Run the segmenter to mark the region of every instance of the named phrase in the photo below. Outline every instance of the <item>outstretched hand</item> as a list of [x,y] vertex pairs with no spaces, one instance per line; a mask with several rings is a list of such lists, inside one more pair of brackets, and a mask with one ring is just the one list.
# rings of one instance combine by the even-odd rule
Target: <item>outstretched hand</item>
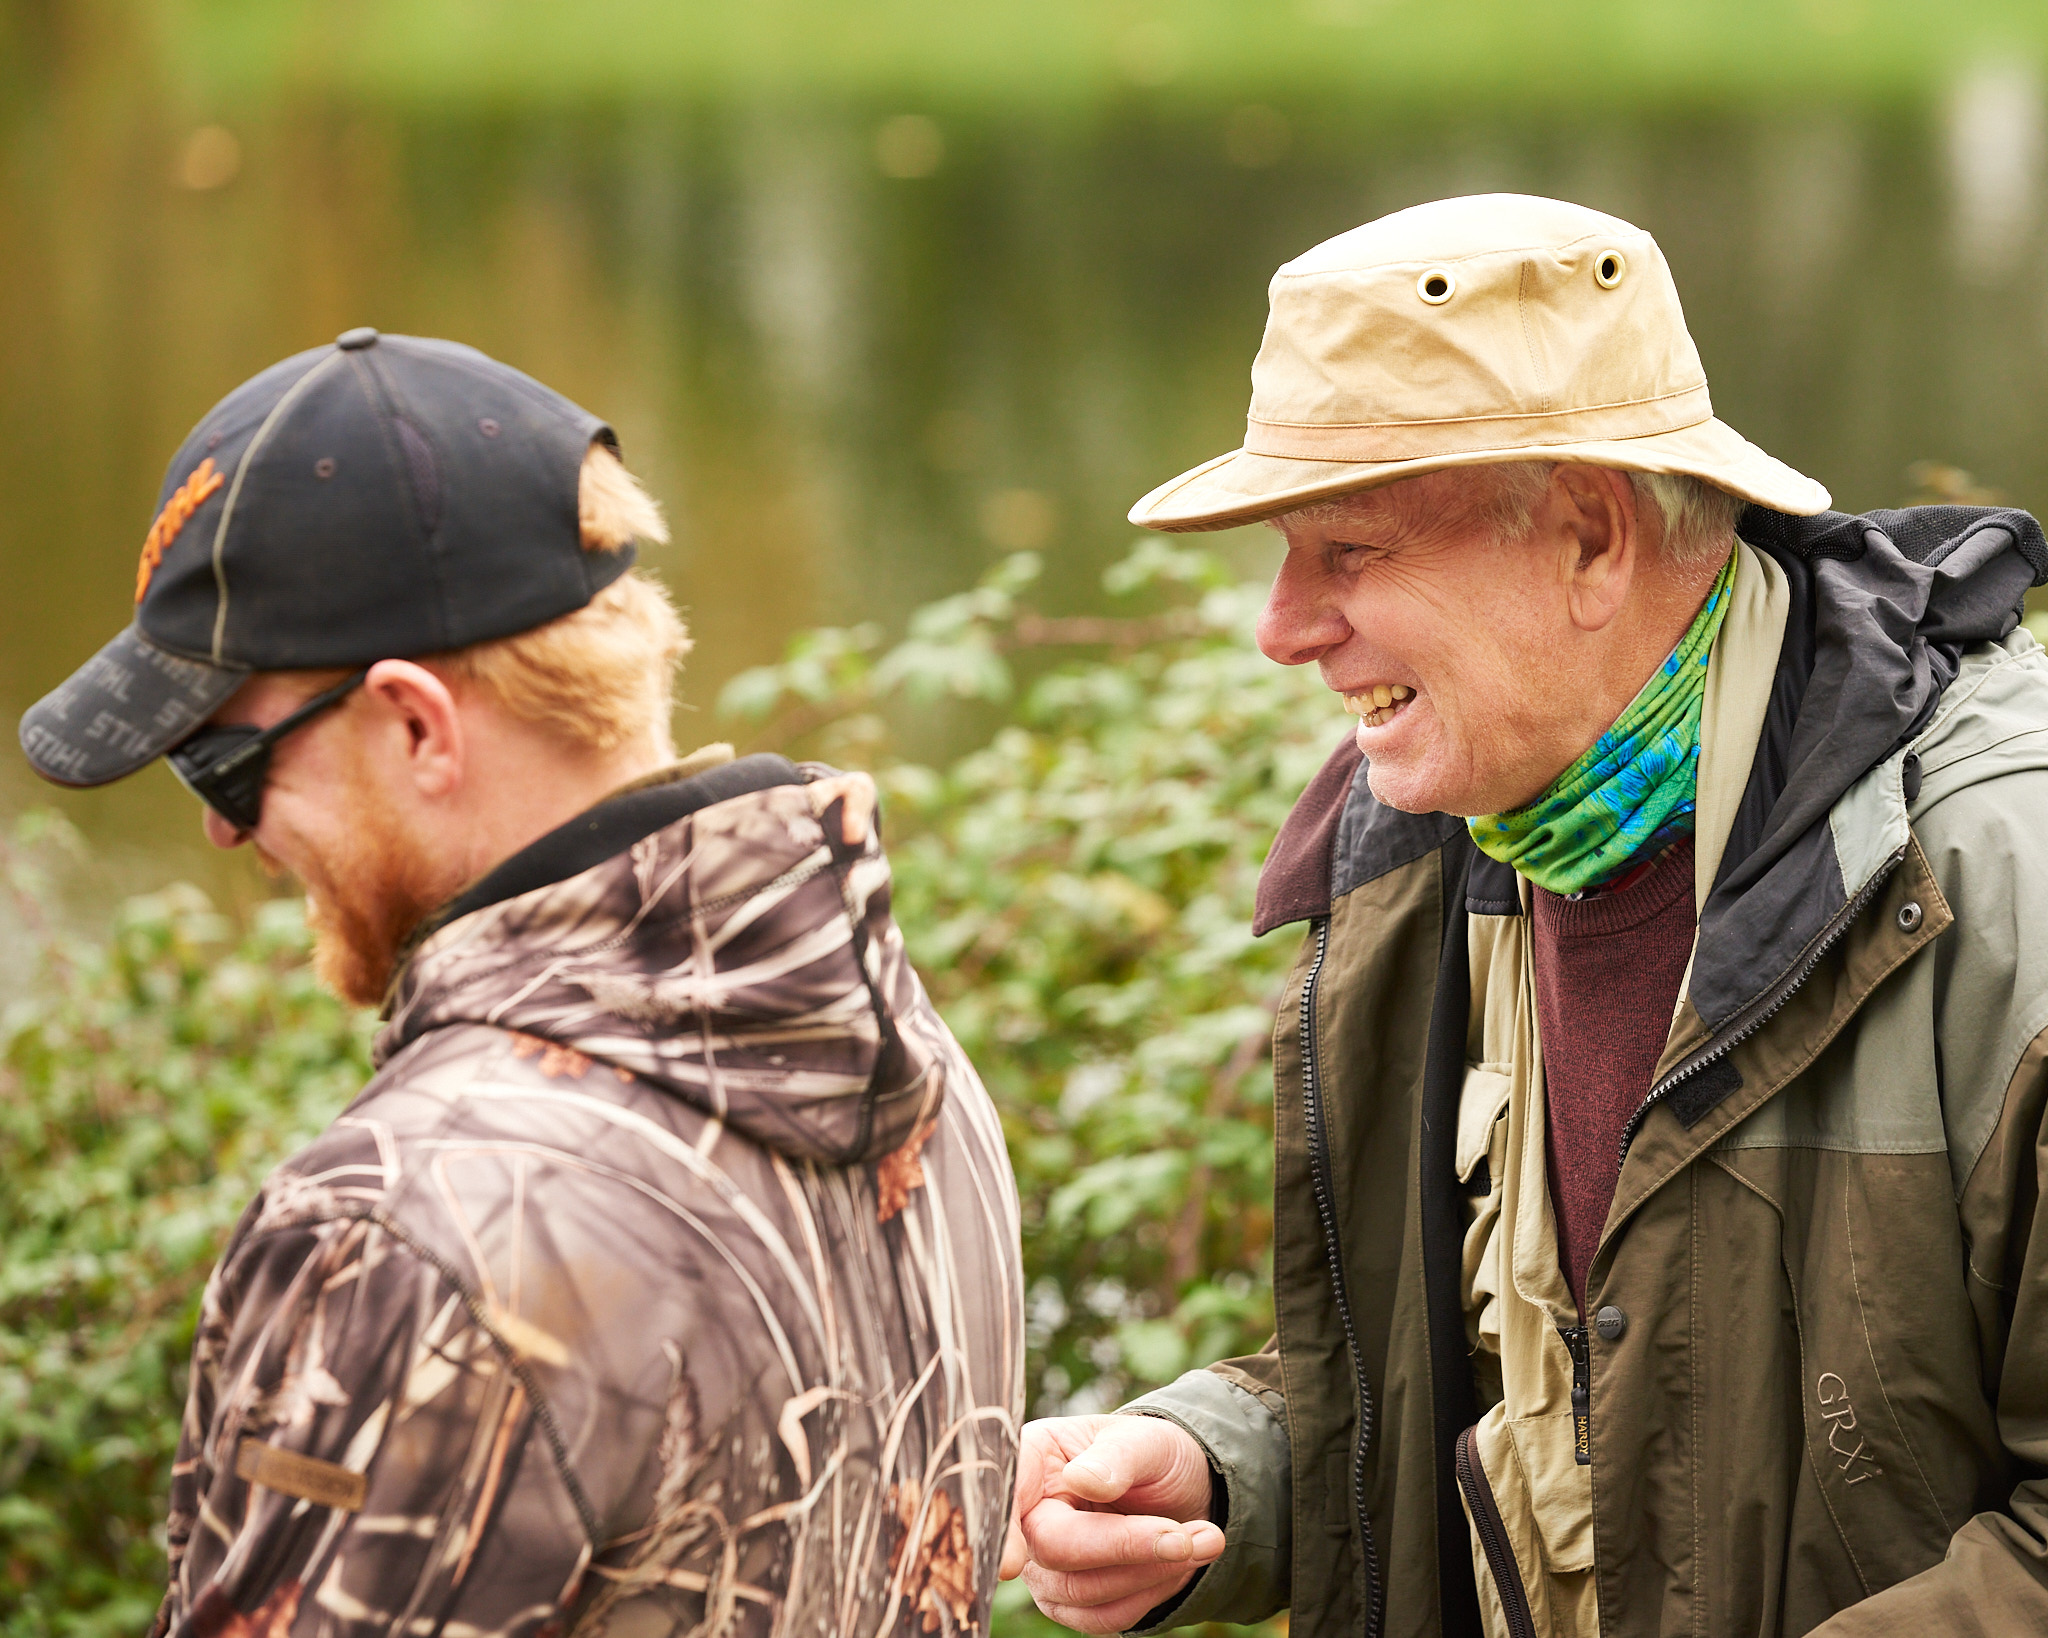
[[1178,1591],[1224,1550],[1224,1532],[1209,1520],[1211,1477],[1206,1454],[1192,1436],[1170,1421],[1140,1415],[1103,1415],[1047,1419],[1026,1424],[1021,1441],[1014,1512],[1000,1571],[1005,1580],[1022,1574],[1041,1612],[1082,1633],[1121,1632]]

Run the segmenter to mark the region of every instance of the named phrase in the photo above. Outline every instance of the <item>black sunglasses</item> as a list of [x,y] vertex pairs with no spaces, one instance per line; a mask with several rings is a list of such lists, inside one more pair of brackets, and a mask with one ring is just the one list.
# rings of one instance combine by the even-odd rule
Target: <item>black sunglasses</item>
[[239,724],[200,729],[166,754],[174,774],[195,796],[241,832],[252,832],[258,826],[272,748],[286,735],[337,704],[366,680],[367,668],[315,696],[266,730]]

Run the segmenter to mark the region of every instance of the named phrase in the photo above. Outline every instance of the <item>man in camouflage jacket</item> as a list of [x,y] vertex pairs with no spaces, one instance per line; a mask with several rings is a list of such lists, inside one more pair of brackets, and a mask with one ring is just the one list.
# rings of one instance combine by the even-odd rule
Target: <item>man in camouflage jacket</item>
[[[681,816],[567,878],[469,910],[431,935],[407,963],[376,1049],[379,1075],[320,1140],[275,1173],[244,1217],[206,1294],[173,1496],[174,1586],[163,1627],[199,1633],[294,1631],[294,1609],[316,1604],[337,1630],[390,1631],[455,1615],[476,1633],[532,1631],[574,1613],[581,1633],[985,1631],[984,1575],[1003,1523],[1019,1362],[1015,1208],[999,1125],[972,1071],[924,996],[888,914],[888,869],[874,843],[852,851],[820,825],[799,769],[752,758],[620,799]],[[690,810],[742,774],[784,781]]]
[[660,537],[660,517],[612,453],[609,429],[540,385],[464,348],[356,330],[259,376],[210,412],[174,463],[141,570],[137,623],[24,719],[22,743],[40,772],[69,784],[104,784],[167,752],[222,846],[247,840],[306,883],[321,972],[347,998],[384,1004],[375,1078],[319,1139],[272,1174],[240,1223],[205,1293],[172,1492],[162,1638],[339,1638],[373,1634],[985,1634],[1015,1459],[1023,1349],[1017,1203],[996,1112],[905,958],[866,778],[715,747],[677,764],[668,743],[669,680],[686,638],[658,587],[625,571],[632,536]]

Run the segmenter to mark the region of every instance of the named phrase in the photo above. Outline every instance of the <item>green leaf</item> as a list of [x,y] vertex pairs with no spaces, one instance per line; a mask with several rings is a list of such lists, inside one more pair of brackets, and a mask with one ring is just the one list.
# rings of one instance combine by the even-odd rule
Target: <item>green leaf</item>
[[1135,1376],[1152,1384],[1162,1384],[1180,1375],[1189,1363],[1185,1338],[1173,1323],[1163,1320],[1143,1320],[1125,1323],[1117,1328],[1116,1338],[1125,1364]]

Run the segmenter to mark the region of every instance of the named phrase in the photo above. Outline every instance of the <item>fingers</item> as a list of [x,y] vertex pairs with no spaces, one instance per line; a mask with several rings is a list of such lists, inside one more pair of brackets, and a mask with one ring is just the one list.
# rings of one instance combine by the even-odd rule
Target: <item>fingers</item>
[[1031,1561],[1042,1568],[1066,1572],[1093,1571],[1119,1566],[1206,1564],[1221,1555],[1225,1534],[1207,1519],[1185,1522],[1156,1515],[1135,1515],[1083,1509],[1060,1497],[1044,1497],[1021,1523]]
[[[1020,1438],[1012,1511],[999,1573],[1002,1580],[1014,1579],[1027,1564],[1030,1552],[1021,1524],[1045,1495],[1048,1479],[1059,1472],[1076,1448],[1085,1448],[1100,1418],[1041,1419],[1026,1424]],[[1076,1425],[1086,1423],[1088,1432]]]
[[1048,1571],[1034,1564],[1025,1569],[1027,1584],[1040,1611],[1062,1625],[1087,1633],[1116,1633],[1137,1625],[1146,1613],[1179,1592],[1197,1572],[1192,1568],[1162,1571],[1156,1568],[1128,1569],[1074,1576]]
[[1049,1602],[1072,1608],[1097,1608],[1145,1593],[1156,1604],[1184,1584],[1201,1566],[1188,1565],[1172,1566],[1145,1565],[1079,1572],[1060,1572],[1032,1563],[1026,1568],[1027,1583],[1042,1609]]
[[1224,1532],[1208,1520],[1211,1482],[1207,1456],[1193,1437],[1173,1423],[1152,1417],[1107,1415],[1048,1419],[1027,1424],[1021,1438],[1014,1514],[1005,1542],[1002,1573],[1007,1579],[1022,1573],[1041,1611],[1070,1627],[1087,1632],[1120,1632],[1176,1591],[1225,1550]]
[[867,841],[878,802],[877,788],[867,773],[853,772],[836,775],[813,783],[807,788],[813,812],[821,817],[834,801],[843,799],[842,820],[842,840],[849,847],[863,846]]
[[1023,1534],[1013,1519],[1007,1530],[1004,1547],[999,1569],[999,1579],[1005,1581],[1014,1579],[1026,1568],[1029,1561],[1028,1550]]

